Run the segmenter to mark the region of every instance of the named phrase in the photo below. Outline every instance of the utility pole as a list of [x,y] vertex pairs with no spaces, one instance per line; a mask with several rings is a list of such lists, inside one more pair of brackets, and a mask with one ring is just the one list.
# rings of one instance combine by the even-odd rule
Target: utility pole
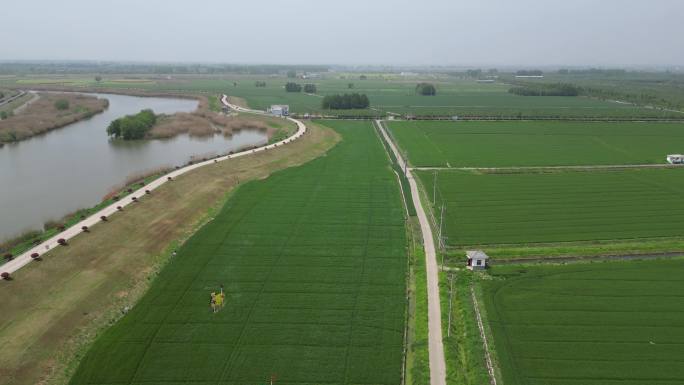
[[439,239],[441,240],[442,237],[443,223],[444,212],[445,208],[444,203],[442,203],[440,217],[439,233],[438,234]]
[[447,337],[450,337],[451,324],[452,312],[452,304],[453,284],[453,273],[450,273],[449,278],[450,283],[449,298],[449,307],[448,320]]
[[437,172],[436,169],[433,173],[433,208],[436,204],[436,196],[437,176]]

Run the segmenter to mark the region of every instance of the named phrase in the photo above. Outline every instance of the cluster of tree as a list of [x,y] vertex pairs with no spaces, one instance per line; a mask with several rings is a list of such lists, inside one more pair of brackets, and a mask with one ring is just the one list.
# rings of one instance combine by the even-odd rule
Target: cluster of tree
[[430,83],[419,83],[416,87],[416,93],[420,95],[427,96],[432,96],[436,95],[436,89],[434,85]]
[[70,106],[69,101],[65,99],[59,99],[54,102],[54,107],[58,110],[68,110]]
[[290,78],[296,78],[297,76],[297,72],[294,70],[291,70],[287,71],[287,77]]
[[263,88],[266,87],[266,82],[264,81],[256,81],[255,83],[255,87],[259,88]]
[[588,69],[575,69],[571,70],[567,69],[560,69],[557,73],[563,75],[572,74],[581,74],[598,75],[617,76],[626,74],[628,72],[624,69],[607,69],[592,68]]
[[364,109],[369,107],[370,103],[366,94],[353,93],[351,94],[344,94],[326,95],[322,101],[322,108],[325,109],[341,110],[352,109]]
[[354,83],[348,83],[348,89],[353,89],[354,87]]
[[285,88],[287,92],[301,92],[302,90],[302,86],[299,84],[292,82],[288,82],[287,84],[286,82]]
[[9,113],[6,111],[0,111],[0,120],[2,120],[6,119],[10,117],[11,112]]
[[541,76],[543,75],[543,71],[539,70],[520,70],[516,72],[517,77],[518,76]]
[[571,84],[561,83],[551,84],[529,85],[519,86],[509,89],[509,92],[521,96],[578,96],[582,92],[580,88]]
[[478,79],[480,78],[482,74],[482,70],[480,69],[470,69],[466,71],[467,76],[470,78]]
[[367,76],[365,75],[360,75],[359,78],[361,80],[367,80]]
[[107,129],[108,135],[118,138],[126,140],[143,139],[153,126],[155,125],[157,118],[153,111],[149,109],[146,109],[134,115],[128,115],[122,118],[117,119],[111,122]]
[[315,84],[305,84],[304,87],[304,91],[305,93],[314,94],[317,92],[317,89]]

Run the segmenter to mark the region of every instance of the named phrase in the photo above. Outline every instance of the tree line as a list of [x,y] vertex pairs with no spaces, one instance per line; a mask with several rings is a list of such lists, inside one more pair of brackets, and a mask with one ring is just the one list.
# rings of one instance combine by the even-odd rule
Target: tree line
[[256,81],[255,83],[255,87],[260,88],[266,87],[266,82],[264,81]]
[[286,83],[285,88],[287,92],[302,92],[302,90],[306,93],[314,94],[318,91],[315,84],[306,84],[302,87],[303,86],[299,84],[294,82],[290,82]]
[[517,77],[518,76],[541,76],[543,75],[543,71],[539,70],[520,70],[516,72]]
[[107,129],[108,135],[125,140],[143,139],[156,123],[157,117],[152,110],[146,109],[134,115],[129,115],[115,120],[111,122]]
[[580,93],[580,88],[571,84],[561,83],[554,84],[526,85],[514,87],[509,89],[509,93],[510,93],[522,96],[578,96]]
[[353,93],[351,94],[344,94],[326,95],[322,101],[322,108],[325,109],[337,110],[358,109],[364,109],[369,107],[370,103],[366,94]]

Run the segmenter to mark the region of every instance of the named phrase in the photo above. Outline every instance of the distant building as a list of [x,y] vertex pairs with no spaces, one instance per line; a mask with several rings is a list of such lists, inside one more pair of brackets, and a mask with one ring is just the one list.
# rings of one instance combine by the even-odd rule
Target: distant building
[[515,78],[528,79],[543,79],[544,77],[544,75],[516,75]]
[[478,79],[477,82],[480,83],[495,83],[495,79]]
[[667,162],[671,164],[684,164],[684,155],[679,154],[676,154],[672,155],[668,155],[667,158]]
[[472,250],[466,251],[467,261],[467,268],[470,270],[482,270],[486,269],[487,265],[487,261],[489,258],[487,254],[480,250]]
[[289,114],[289,106],[287,105],[272,105],[269,110],[270,113],[275,116],[288,116]]

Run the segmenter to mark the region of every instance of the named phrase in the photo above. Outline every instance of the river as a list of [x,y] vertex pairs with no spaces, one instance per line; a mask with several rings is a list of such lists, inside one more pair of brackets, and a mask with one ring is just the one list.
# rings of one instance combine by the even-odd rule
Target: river
[[193,155],[222,154],[250,145],[262,144],[268,141],[264,132],[243,130],[229,137],[218,135],[206,138],[194,138],[187,135],[181,135],[171,139],[122,142],[110,140],[105,131],[111,120],[149,108],[157,114],[194,111],[199,103],[195,100],[172,98],[140,97],[108,94],[90,94],[109,100],[109,108],[102,113],[90,118],[21,142],[0,147],[0,240],[9,238],[27,230],[38,229],[48,220],[58,220],[77,209],[91,207],[99,203],[113,187],[122,183],[130,176],[158,168],[185,164]]

